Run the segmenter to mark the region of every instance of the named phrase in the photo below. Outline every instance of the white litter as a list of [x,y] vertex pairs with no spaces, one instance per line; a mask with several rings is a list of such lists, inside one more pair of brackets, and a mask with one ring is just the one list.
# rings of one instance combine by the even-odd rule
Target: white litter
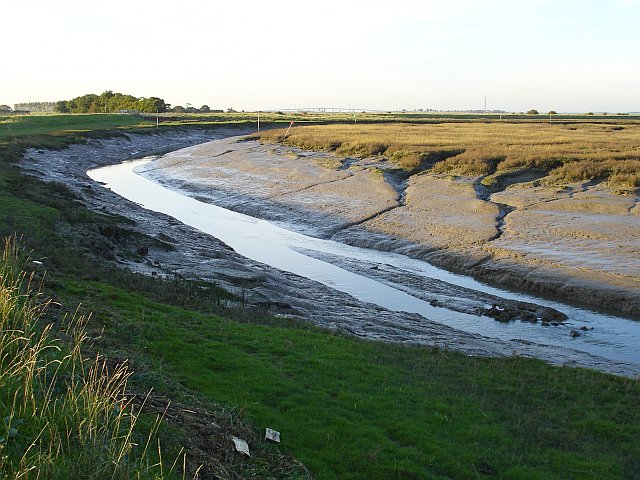
[[246,441],[237,437],[233,436],[232,435],[232,440],[233,440],[236,451],[245,455],[250,456],[249,449],[249,447]]
[[280,443],[280,432],[273,430],[269,428],[266,428],[265,435],[265,440],[269,440],[274,442],[276,443]]

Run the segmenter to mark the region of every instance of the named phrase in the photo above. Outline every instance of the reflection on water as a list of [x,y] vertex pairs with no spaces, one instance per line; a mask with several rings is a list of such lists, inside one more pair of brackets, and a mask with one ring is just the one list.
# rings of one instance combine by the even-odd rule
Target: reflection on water
[[[150,161],[144,159],[89,171],[88,175],[94,180],[105,183],[109,189],[147,209],[167,214],[186,224],[220,239],[240,254],[259,262],[314,280],[351,295],[360,300],[376,304],[391,310],[418,313],[430,319],[462,330],[500,339],[518,338],[545,344],[562,345],[612,359],[640,363],[640,323],[488,286],[469,277],[450,273],[424,262],[398,254],[354,247],[328,240],[318,239],[284,229],[269,222],[199,201],[166,188],[135,173],[134,169]],[[437,307],[383,283],[306,255],[297,250],[311,250],[363,261],[389,265],[401,271],[405,271],[509,299],[522,300],[552,307],[567,314],[569,318],[566,327],[548,328],[524,322],[500,323],[488,318],[461,313]],[[587,335],[572,339],[568,334],[569,329],[583,325],[595,328]]]

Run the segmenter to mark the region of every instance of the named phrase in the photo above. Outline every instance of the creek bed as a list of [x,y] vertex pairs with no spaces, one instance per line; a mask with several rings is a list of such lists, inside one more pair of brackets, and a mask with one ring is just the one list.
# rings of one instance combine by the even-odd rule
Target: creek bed
[[[329,240],[320,239],[291,231],[269,222],[198,200],[160,185],[137,174],[135,170],[154,159],[150,157],[88,171],[88,175],[117,194],[150,210],[163,213],[223,241],[241,255],[284,271],[305,277],[346,293],[361,301],[372,303],[389,310],[416,313],[434,321],[459,330],[493,338],[565,347],[616,361],[640,365],[640,322],[571,306],[545,299],[495,288],[463,275],[454,274],[435,267],[425,262],[394,253],[361,248]],[[541,322],[498,322],[489,317],[448,308],[446,302],[429,301],[417,290],[394,282],[393,278],[404,277],[416,276],[442,284],[490,295],[509,301],[527,302],[555,309],[567,316],[567,320],[556,326],[541,326]],[[581,333],[575,337],[570,335],[571,330]]]

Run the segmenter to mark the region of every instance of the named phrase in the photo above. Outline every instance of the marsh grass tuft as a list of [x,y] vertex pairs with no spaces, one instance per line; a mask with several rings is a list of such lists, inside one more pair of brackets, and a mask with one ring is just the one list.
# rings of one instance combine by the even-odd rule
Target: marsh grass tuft
[[[84,356],[83,346],[86,342],[85,323],[88,317],[74,316],[62,321],[63,325],[47,322],[46,312],[49,305],[31,283],[33,277],[21,270],[21,253],[14,239],[5,240],[0,261],[0,423],[0,472],[4,478],[24,478],[55,479],[68,478],[155,479],[171,477],[170,469],[164,469],[156,449],[155,437],[161,418],[157,417],[142,437],[137,424],[141,412],[135,410],[125,392],[131,373],[125,364],[110,366],[99,356],[89,359]],[[54,339],[54,331],[61,336]]]
[[[384,156],[401,168],[407,170],[415,169],[429,158],[442,157],[433,163],[432,173],[477,176],[506,173],[518,169],[530,169],[546,173],[544,182],[553,185],[595,180],[605,182],[617,193],[629,193],[640,188],[640,125],[634,124],[617,125],[613,124],[581,123],[572,125],[531,123],[475,123],[408,124],[404,123],[384,124],[302,126],[292,129],[285,143],[305,149],[334,151],[339,155],[372,156]],[[281,129],[259,133],[262,142],[282,142]]]

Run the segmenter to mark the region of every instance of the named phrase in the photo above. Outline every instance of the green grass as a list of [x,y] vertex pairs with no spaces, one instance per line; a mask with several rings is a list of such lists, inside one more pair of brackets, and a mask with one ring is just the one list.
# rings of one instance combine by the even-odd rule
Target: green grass
[[84,297],[101,306],[94,318],[95,326],[127,339],[133,355],[141,355],[156,368],[190,390],[243,412],[258,430],[269,426],[281,432],[284,446],[321,479],[408,478],[472,478],[489,468],[496,470],[498,478],[633,478],[640,469],[640,386],[637,380],[622,379],[587,370],[551,367],[539,361],[519,358],[500,359],[472,358],[454,352],[363,341],[288,321],[241,322],[164,305],[100,282],[85,284],[72,281],[68,288],[81,301]]
[[72,133],[84,133],[92,131],[119,128],[126,128],[151,126],[152,122],[133,115],[113,114],[81,114],[77,115],[35,115],[4,117],[0,117],[0,140],[39,135],[60,135]]
[[[47,302],[40,296],[20,267],[24,260],[14,242],[9,239],[3,246],[0,259],[0,475],[5,478],[74,479],[78,478],[145,479],[178,478],[172,476],[169,468],[164,469],[155,445],[157,431],[160,426],[160,417],[145,426],[137,423],[142,411],[132,407],[130,400],[124,395],[130,373],[124,364],[108,368],[106,360],[99,357],[87,358],[84,346],[87,337],[84,330],[85,318],[70,317],[53,322],[46,317]],[[66,336],[66,342],[61,342],[54,334]]]

